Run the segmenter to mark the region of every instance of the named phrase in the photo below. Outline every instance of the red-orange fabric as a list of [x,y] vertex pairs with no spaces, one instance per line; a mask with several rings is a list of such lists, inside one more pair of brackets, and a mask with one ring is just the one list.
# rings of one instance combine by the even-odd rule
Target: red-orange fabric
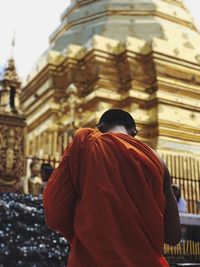
[[170,267],[162,255],[164,242],[164,224],[163,217],[165,206],[165,198],[163,192],[163,168],[162,164],[154,152],[145,144],[126,134],[108,132],[103,134],[91,129],[80,129],[77,133],[72,144],[65,151],[61,163],[51,176],[43,194],[43,201],[46,221],[50,228],[60,231],[70,242],[71,250],[67,266],[72,267]]

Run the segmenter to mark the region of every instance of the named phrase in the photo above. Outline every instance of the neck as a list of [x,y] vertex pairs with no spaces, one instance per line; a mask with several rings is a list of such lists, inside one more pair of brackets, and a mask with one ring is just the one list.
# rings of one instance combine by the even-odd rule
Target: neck
[[110,132],[114,132],[119,133],[128,134],[126,128],[123,126],[115,126],[108,131]]

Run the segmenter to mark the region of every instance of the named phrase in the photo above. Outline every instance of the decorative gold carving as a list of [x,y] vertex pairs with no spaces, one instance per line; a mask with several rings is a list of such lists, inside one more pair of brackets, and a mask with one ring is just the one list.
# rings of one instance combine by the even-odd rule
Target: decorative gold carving
[[199,55],[195,55],[197,56],[195,57],[198,63],[200,64],[200,54],[197,54]]
[[[25,169],[24,138],[24,128],[19,126],[1,125],[0,123],[0,138],[1,142],[0,151],[0,187],[5,188],[3,187],[7,186],[11,188],[6,190],[17,190],[16,184],[21,176],[25,174]],[[5,189],[0,189],[0,190],[4,190]],[[6,121],[3,122],[6,123]]]
[[5,140],[1,142],[0,152],[1,156],[0,168],[2,173],[2,176],[7,175],[11,176],[12,177],[19,177],[24,174],[24,137],[23,135],[24,129],[20,127],[12,127],[5,125],[0,125],[0,140]]
[[[67,89],[66,91],[67,95],[67,100],[69,111],[69,115],[72,120],[72,124],[73,126],[78,128],[79,127],[79,123],[77,119],[76,121],[76,114],[78,114],[79,106],[82,102],[78,95],[78,91],[76,86],[74,84],[70,84]],[[76,122],[76,127],[75,125]]]
[[37,195],[41,193],[42,187],[42,181],[41,174],[40,169],[41,171],[41,166],[40,162],[36,159],[33,159],[33,160],[30,165],[31,175],[28,179],[28,192],[34,195]]
[[31,173],[30,177],[22,176],[18,184],[18,187],[20,191],[26,194],[30,194],[37,195],[41,194],[43,184],[41,176],[41,165],[37,158],[34,158],[30,164],[30,169]]
[[12,176],[12,172],[14,161],[14,152],[12,148],[7,148],[6,151],[6,172],[7,174],[11,174]]
[[176,47],[173,51],[175,56],[178,56],[180,53],[178,49]]

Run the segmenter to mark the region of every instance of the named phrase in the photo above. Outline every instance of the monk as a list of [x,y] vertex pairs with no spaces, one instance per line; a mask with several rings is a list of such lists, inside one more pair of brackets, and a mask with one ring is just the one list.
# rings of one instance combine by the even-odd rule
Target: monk
[[73,143],[66,148],[61,162],[57,169],[53,172],[48,182],[43,195],[43,200],[46,222],[50,228],[58,231],[69,240],[71,248],[67,266],[72,267],[165,267],[169,266],[162,254],[164,242],[174,245],[180,241],[180,223],[176,200],[172,192],[170,175],[165,165],[150,147],[135,138],[137,131],[134,120],[130,114],[120,109],[110,109],[103,114],[98,125],[98,130],[88,129],[81,129],[77,131]]

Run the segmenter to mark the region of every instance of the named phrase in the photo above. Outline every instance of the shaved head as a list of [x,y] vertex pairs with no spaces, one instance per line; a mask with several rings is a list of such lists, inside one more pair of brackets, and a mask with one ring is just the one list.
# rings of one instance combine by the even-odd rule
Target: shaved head
[[132,116],[127,112],[123,110],[119,109],[111,109],[107,111],[101,116],[101,117],[97,126],[100,132],[106,132],[110,131],[113,127],[119,126],[123,126],[126,130],[128,134],[134,136],[136,135],[138,131],[137,131],[135,122]]

